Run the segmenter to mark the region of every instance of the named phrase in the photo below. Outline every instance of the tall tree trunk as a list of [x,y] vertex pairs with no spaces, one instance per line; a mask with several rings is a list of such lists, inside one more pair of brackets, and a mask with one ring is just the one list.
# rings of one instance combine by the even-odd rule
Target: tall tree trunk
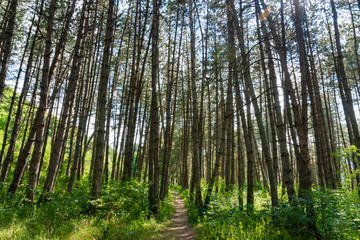
[[[36,12],[34,14],[31,21],[31,22],[26,39],[26,41],[23,54],[21,60],[19,70],[16,79],[16,81],[11,100],[10,107],[7,120],[6,125],[4,132],[3,141],[0,154],[0,170],[1,168],[5,153],[5,150],[7,142],[9,130],[11,119],[12,121],[12,113],[14,108],[15,100],[15,99],[17,95],[17,90],[22,71],[22,69],[25,59],[29,44],[31,40],[32,30],[35,23]],[[29,57],[29,61],[32,61],[33,55],[33,48],[31,48],[32,50]],[[24,84],[24,87],[26,87],[26,84]],[[35,7],[38,8],[37,4]],[[30,71],[31,67],[29,70]],[[1,103],[1,98],[0,101]]]
[[49,8],[49,15],[47,32],[46,39],[44,59],[41,84],[40,101],[35,120],[36,130],[34,142],[34,148],[30,165],[30,174],[29,176],[26,194],[27,199],[32,202],[34,199],[37,182],[40,173],[41,157],[41,152],[44,141],[48,138],[45,135],[45,126],[46,112],[48,105],[48,97],[49,95],[52,77],[61,52],[64,47],[66,41],[66,37],[70,26],[70,22],[75,8],[75,0],[68,9],[65,19],[64,26],[56,46],[51,64],[50,62],[52,50],[52,37],[54,20],[57,0],[51,0]]
[[[219,96],[219,91],[218,87],[220,83],[219,83],[218,53],[217,48],[217,44],[216,27],[215,32],[214,47],[215,51],[214,64],[216,91],[215,89],[216,111],[216,124],[215,122],[216,141],[215,150],[216,148],[215,162],[212,174],[208,184],[207,192],[204,204],[204,207],[207,208],[210,202],[211,196],[216,179],[219,174],[219,170],[221,161],[224,157],[225,139],[225,135],[226,123],[224,119],[224,111],[220,111],[220,107],[224,105],[223,96],[220,101]],[[228,60],[234,60],[233,58]]]
[[[286,185],[288,197],[290,202],[296,197],[294,186],[293,172],[289,156],[286,140],[286,127],[281,110],[280,100],[279,93],[277,85],[277,80],[271,47],[269,40],[269,34],[265,25],[264,21],[261,21],[261,27],[264,37],[265,49],[268,59],[269,76],[270,84],[269,88],[271,88],[273,96],[274,103],[275,117],[276,127],[277,129],[280,147],[280,151],[282,162],[283,171],[283,175],[284,181]],[[260,14],[260,7],[257,0],[256,3],[257,13]]]
[[2,31],[0,37],[0,47],[1,45],[0,54],[1,65],[0,74],[0,104],[2,100],[2,97],[5,85],[5,81],[8,65],[10,58],[12,46],[12,39],[14,34],[15,22],[16,14],[17,12],[18,0],[11,0],[10,3],[9,8],[6,12],[5,14],[6,22],[5,27]]
[[[134,42],[133,57],[131,69],[130,82],[130,87],[127,105],[129,109],[127,127],[127,132],[126,136],[125,149],[124,164],[122,180],[126,181],[131,179],[133,170],[134,150],[134,141],[136,125],[136,120],[138,108],[139,98],[141,94],[142,84],[139,79],[139,71],[140,58],[143,47],[144,31],[141,27],[141,1],[136,1],[136,9],[134,27]],[[148,9],[149,1],[147,1],[146,14],[145,12],[144,27],[148,19],[147,13]]]
[[189,0],[189,10],[190,32],[190,47],[191,57],[190,61],[191,65],[191,76],[192,100],[193,114],[192,118],[193,122],[192,129],[193,153],[193,160],[192,158],[194,181],[193,179],[193,184],[196,192],[195,197],[195,202],[198,209],[202,208],[202,200],[200,183],[201,179],[201,174],[199,154],[199,136],[198,127],[199,125],[197,99],[196,83],[195,60],[196,62],[195,55],[195,22],[193,19],[193,4],[192,0]]
[[[342,101],[345,115],[349,120],[350,125],[348,125],[348,132],[353,134],[353,143],[360,150],[360,135],[358,126],[353,106],[353,103],[351,89],[348,82],[344,66],[342,49],[340,39],[340,35],[338,27],[338,18],[334,0],[330,0],[331,7],[333,15],[334,28],[335,32],[335,39],[336,51],[337,55],[335,61],[335,68],[339,86],[340,90],[342,93]],[[353,162],[355,172],[359,167],[358,161],[360,158],[358,156],[358,160]],[[357,184],[360,185],[360,174],[359,171],[356,175]],[[360,188],[358,191],[360,197]]]
[[[179,65],[178,65],[176,78],[174,84],[174,74],[175,62],[176,44],[177,36],[178,30],[177,32],[179,17],[180,8],[178,4],[177,9],[175,30],[173,50],[171,64],[171,70],[168,83],[166,97],[166,126],[164,134],[164,148],[163,159],[162,178],[160,195],[160,199],[163,199],[168,192],[169,182],[169,170],[171,158],[173,141],[173,137],[175,120],[177,91],[177,85]],[[181,43],[182,43],[182,29],[181,27],[180,41],[179,39],[178,64],[179,64]],[[173,109],[171,109],[172,88],[174,87],[174,95],[175,95],[173,103]],[[173,119],[170,119],[172,115]]]
[[160,143],[159,130],[158,97],[157,88],[157,83],[159,64],[159,28],[160,14],[159,10],[162,2],[161,0],[153,0],[153,18],[151,30],[152,45],[151,72],[151,81],[152,93],[150,115],[150,133],[149,156],[149,191],[150,215],[157,215],[159,210],[159,147]]
[[230,14],[230,8],[227,8],[227,19],[228,37],[227,41],[228,47],[228,54],[229,68],[228,75],[227,94],[225,120],[227,126],[226,129],[227,134],[226,135],[226,162],[225,173],[226,191],[229,191],[231,187],[231,171],[233,168],[232,164],[234,163],[234,150],[233,146],[234,138],[234,122],[233,99],[233,86],[234,68],[235,50],[234,31],[233,20]]
[[[282,42],[277,32],[275,24],[270,13],[267,17],[272,35],[273,35],[276,48],[280,57],[281,67],[284,74],[284,101],[292,138],[295,149],[296,157],[298,164],[297,170],[298,169],[300,177],[300,185],[303,190],[310,189],[312,184],[311,179],[311,175],[310,160],[308,148],[308,137],[307,114],[307,101],[306,82],[304,82],[303,93],[302,97],[303,103],[302,109],[300,108],[293,85],[292,84],[290,73],[287,64],[287,60],[285,42],[284,22],[281,23],[283,31],[283,39]],[[292,122],[292,116],[290,110],[290,98],[291,100],[292,111],[294,115],[294,122]],[[261,0],[262,8],[266,10],[268,6]],[[298,134],[297,136],[293,128],[296,128]],[[298,135],[299,144],[297,142],[297,137]]]
[[95,199],[99,197],[101,192],[102,177],[103,171],[103,167],[105,147],[105,131],[106,111],[107,91],[107,87],[109,79],[110,74],[111,50],[111,45],[113,41],[114,15],[114,10],[115,0],[109,0],[105,37],[105,42],[102,62],[100,80],[99,85],[96,116],[96,120],[98,124],[96,129],[97,133],[95,157],[94,162],[94,170],[93,174],[91,195]]
[[33,67],[34,56],[34,52],[36,44],[37,35],[39,31],[39,25],[41,18],[43,10],[44,0],[42,0],[39,9],[39,17],[36,24],[38,26],[33,36],[31,47],[28,58],[22,90],[19,99],[17,110],[12,128],[12,132],[10,141],[4,161],[1,174],[0,181],[5,182],[13,159],[16,145],[16,141],[18,136],[20,132],[21,118],[22,116],[25,99],[29,90],[30,84],[31,74]]
[[239,25],[239,20],[234,16],[237,16],[235,12],[233,0],[227,0],[227,8],[229,8],[229,11],[232,16],[232,20],[236,30],[240,47],[241,53],[243,60],[244,78],[246,87],[246,89],[249,93],[252,101],[259,130],[262,147],[267,166],[270,181],[271,193],[272,206],[278,206],[278,197],[277,192],[276,177],[274,174],[273,163],[272,158],[270,153],[269,144],[267,139],[261,112],[258,104],[256,95],[255,94],[253,84],[251,81],[250,70],[250,66],[248,56],[246,53],[242,26]]
[[[296,37],[298,44],[298,49],[300,66],[302,94],[303,108],[303,124],[307,122],[307,114],[305,113],[307,108],[307,94],[305,93],[311,84],[311,75],[308,61],[307,57],[303,31],[301,21],[303,15],[300,11],[300,7],[299,0],[294,0],[295,10],[295,17],[294,21],[295,23]],[[314,205],[313,207],[311,192],[312,183],[311,174],[311,167],[310,158],[303,158],[299,162],[299,178],[300,176],[299,187],[300,189],[299,196],[304,198],[308,200],[307,207],[307,214],[310,218],[309,220],[308,227],[317,234],[317,229],[316,227]],[[307,143],[309,142],[300,140],[300,148],[308,148]]]
[[73,61],[68,83],[63,103],[62,111],[62,115],[60,121],[57,134],[55,139],[52,145],[50,159],[48,168],[47,175],[43,189],[45,195],[47,193],[52,192],[54,187],[58,172],[60,163],[60,158],[62,154],[63,150],[63,142],[66,141],[65,137],[67,130],[70,126],[70,122],[71,114],[73,110],[74,102],[78,81],[80,69],[81,57],[83,53],[83,42],[84,44],[83,36],[85,36],[86,32],[84,24],[85,22],[85,17],[87,6],[87,0],[84,0],[81,15],[77,37],[74,48]]
[[43,141],[44,135],[45,121],[45,117],[48,100],[49,87],[50,83],[49,77],[50,59],[51,55],[52,39],[53,25],[54,17],[56,6],[57,0],[51,0],[49,7],[49,12],[47,26],[46,40],[43,65],[42,72],[41,84],[40,101],[39,106],[36,113],[35,119],[32,125],[30,132],[29,137],[25,145],[23,150],[19,154],[16,173],[14,176],[13,181],[9,189],[9,193],[15,193],[19,185],[25,169],[34,141],[36,142],[36,149],[34,149],[31,162],[29,180],[26,193],[27,199],[32,202],[34,197],[35,190],[39,172],[38,173],[40,162],[41,148]]

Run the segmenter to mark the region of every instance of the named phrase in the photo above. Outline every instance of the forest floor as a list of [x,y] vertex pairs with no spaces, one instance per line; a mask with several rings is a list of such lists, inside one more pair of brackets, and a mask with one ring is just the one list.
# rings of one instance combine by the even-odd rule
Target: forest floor
[[176,191],[175,194],[175,199],[174,203],[175,213],[171,220],[172,220],[172,225],[161,233],[161,237],[156,239],[182,240],[186,240],[195,239],[195,232],[189,223],[189,219],[187,215],[187,210],[184,204],[184,201],[180,198],[178,193]]

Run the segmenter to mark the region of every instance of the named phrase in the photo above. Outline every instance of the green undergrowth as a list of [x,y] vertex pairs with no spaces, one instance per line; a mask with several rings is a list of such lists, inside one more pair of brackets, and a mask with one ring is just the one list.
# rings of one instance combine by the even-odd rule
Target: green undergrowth
[[[170,219],[174,210],[172,204],[173,196],[171,192],[160,205],[159,215],[155,218],[148,219],[148,200],[147,185],[136,181],[126,182],[116,182],[114,181],[103,187],[101,197],[95,202],[91,200],[89,183],[83,183],[73,190],[71,195],[66,192],[65,189],[59,189],[51,195],[49,201],[39,204],[24,204],[22,199],[24,188],[19,189],[18,194],[13,198],[9,198],[6,194],[5,188],[0,189],[0,239],[155,239],[161,232],[165,228],[170,224]],[[97,210],[95,214],[90,213],[89,208],[90,203],[97,205]]]
[[[313,189],[313,202],[315,210],[315,218],[309,218],[306,214],[305,205],[308,203],[299,201],[296,205],[291,205],[287,203],[285,195],[281,197],[279,206],[274,208],[270,206],[270,200],[264,189],[258,190],[255,194],[255,203],[252,211],[245,206],[244,208],[239,208],[238,201],[239,191],[235,188],[230,192],[224,192],[224,182],[220,181],[218,185],[218,192],[214,191],[209,205],[206,212],[204,208],[199,210],[189,198],[189,192],[178,187],[181,197],[185,199],[185,203],[188,209],[188,215],[197,232],[197,239],[316,239],[314,231],[309,231],[308,225],[309,221],[315,221],[319,239],[360,239],[360,215],[359,198],[356,191],[328,190]],[[206,187],[202,182],[203,200]],[[246,201],[246,194],[243,199]]]

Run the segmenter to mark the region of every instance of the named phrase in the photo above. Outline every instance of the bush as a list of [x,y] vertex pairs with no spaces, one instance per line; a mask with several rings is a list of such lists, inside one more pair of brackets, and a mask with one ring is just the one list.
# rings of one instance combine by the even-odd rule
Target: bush
[[[255,202],[253,211],[248,211],[239,209],[238,200],[239,193],[237,188],[230,192],[224,192],[219,187],[219,191],[212,194],[211,201],[205,214],[201,217],[193,202],[189,201],[188,190],[180,190],[181,196],[185,198],[185,202],[188,209],[189,218],[193,225],[196,225],[199,239],[315,239],[316,237],[326,239],[359,239],[360,233],[360,209],[357,204],[359,200],[356,191],[344,191],[324,190],[314,189],[313,193],[313,199],[311,203],[314,207],[315,213],[313,218],[307,216],[307,211],[306,207],[310,203],[303,200],[299,201],[292,205],[284,201],[276,208],[271,207],[268,194],[264,194],[264,189],[255,193]],[[307,227],[312,222],[316,224],[318,235]]]
[[[129,182],[110,181],[108,185],[103,186],[102,193],[99,199],[95,201],[91,201],[90,190],[90,183],[87,181],[80,182],[70,195],[64,188],[58,187],[54,193],[50,194],[48,200],[38,204],[24,204],[23,197],[24,193],[24,189],[20,189],[13,199],[6,196],[5,186],[0,190],[0,196],[3,201],[0,204],[0,239],[103,239],[142,239],[152,235],[158,232],[163,228],[166,221],[172,216],[173,208],[171,204],[172,198],[172,193],[162,201],[160,205],[159,215],[157,219],[148,219],[148,200],[147,185],[134,180]],[[89,210],[89,203],[94,203],[98,206],[96,214],[91,214]]]

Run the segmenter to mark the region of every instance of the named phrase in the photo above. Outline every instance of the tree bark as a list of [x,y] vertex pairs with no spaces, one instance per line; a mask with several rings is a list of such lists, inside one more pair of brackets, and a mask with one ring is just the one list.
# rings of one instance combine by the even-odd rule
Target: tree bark
[[149,156],[149,191],[150,215],[157,215],[159,210],[159,147],[160,143],[159,130],[158,97],[157,88],[157,83],[159,64],[159,28],[160,14],[159,10],[162,2],[161,0],[153,0],[153,15],[151,31],[152,44],[151,73],[151,81],[152,93],[150,115],[150,133]]
[[199,154],[199,138],[198,125],[199,127],[197,96],[196,86],[195,57],[195,22],[193,19],[193,4],[192,0],[189,0],[189,7],[190,41],[190,48],[191,57],[190,61],[191,65],[190,70],[191,68],[191,75],[192,101],[193,114],[192,119],[192,130],[193,152],[193,158],[192,162],[193,168],[193,178],[194,176],[193,184],[196,192],[195,197],[195,204],[199,210],[202,206],[202,200],[200,184],[201,178],[201,174]]
[[110,66],[111,46],[113,39],[114,14],[114,10],[115,0],[109,0],[106,28],[104,49],[102,62],[100,79],[98,91],[97,109],[96,113],[97,127],[96,147],[94,163],[94,170],[93,174],[91,195],[95,199],[99,197],[101,192],[102,177],[103,171],[104,154],[105,148],[105,131],[106,111],[107,91],[107,87],[109,79],[110,73]]
[[243,32],[242,28],[239,24],[238,20],[236,17],[233,0],[227,0],[227,7],[232,16],[234,25],[236,30],[240,47],[241,53],[243,60],[244,77],[246,89],[249,93],[252,101],[259,130],[262,147],[267,166],[269,177],[271,190],[271,194],[272,206],[278,206],[278,197],[277,192],[276,177],[274,174],[273,163],[269,148],[269,144],[267,139],[263,121],[259,106],[257,100],[251,80],[250,71],[249,65],[250,66],[248,57],[246,53]]
[[9,8],[6,12],[6,17],[5,15],[6,21],[5,27],[2,31],[0,37],[0,47],[1,45],[0,54],[1,65],[0,76],[0,102],[1,104],[3,92],[5,87],[5,80],[11,53],[12,43],[12,39],[14,34],[15,22],[16,14],[17,12],[18,0],[11,0]]
[[50,159],[48,168],[47,175],[43,189],[43,195],[53,191],[58,172],[60,163],[60,158],[62,154],[63,148],[63,142],[66,141],[65,137],[67,130],[70,126],[71,111],[73,111],[74,101],[75,96],[78,83],[80,68],[81,59],[83,52],[84,37],[86,33],[86,30],[84,31],[85,16],[87,7],[87,0],[84,0],[82,8],[81,15],[77,37],[75,44],[71,70],[62,108],[62,114],[58,128],[57,134],[55,139],[52,145]]

